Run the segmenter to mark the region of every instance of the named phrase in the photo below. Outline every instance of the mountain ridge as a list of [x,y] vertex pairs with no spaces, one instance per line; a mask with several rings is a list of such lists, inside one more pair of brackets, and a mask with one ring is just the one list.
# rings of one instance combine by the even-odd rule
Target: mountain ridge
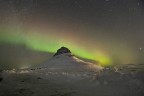
[[90,63],[91,62],[86,62],[80,59],[73,55],[69,49],[65,47],[61,47],[61,48],[57,50],[56,54],[50,59],[43,63],[36,66],[35,68],[46,68],[50,70],[51,70],[51,69],[56,71],[60,70],[73,71],[98,71],[104,68],[102,68],[102,67],[96,64]]

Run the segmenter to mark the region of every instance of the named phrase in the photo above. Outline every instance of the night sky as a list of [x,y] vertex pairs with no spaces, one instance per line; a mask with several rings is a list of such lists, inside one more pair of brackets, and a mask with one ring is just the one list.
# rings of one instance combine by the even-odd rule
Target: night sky
[[[9,44],[13,45],[24,46],[28,49],[38,51],[52,53],[56,52],[57,49],[62,46],[68,47],[72,52],[74,54],[80,57],[87,59],[94,60],[99,62],[103,65],[118,64],[126,64],[133,63],[135,64],[144,63],[144,4],[144,0],[0,0],[0,44]],[[3,46],[3,51],[5,48]]]

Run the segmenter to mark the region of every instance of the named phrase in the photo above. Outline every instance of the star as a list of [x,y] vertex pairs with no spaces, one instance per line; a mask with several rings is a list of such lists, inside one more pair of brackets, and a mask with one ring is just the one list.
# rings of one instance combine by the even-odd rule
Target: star
[[140,2],[138,2],[138,6],[140,6]]
[[140,52],[142,49],[143,48],[139,48]]

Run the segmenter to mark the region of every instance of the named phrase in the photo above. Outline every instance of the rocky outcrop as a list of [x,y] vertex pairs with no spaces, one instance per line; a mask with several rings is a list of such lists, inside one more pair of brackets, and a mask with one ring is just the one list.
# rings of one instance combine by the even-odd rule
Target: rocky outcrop
[[62,48],[58,49],[54,56],[55,56],[66,53],[71,53],[71,52],[68,48],[64,47],[60,47]]

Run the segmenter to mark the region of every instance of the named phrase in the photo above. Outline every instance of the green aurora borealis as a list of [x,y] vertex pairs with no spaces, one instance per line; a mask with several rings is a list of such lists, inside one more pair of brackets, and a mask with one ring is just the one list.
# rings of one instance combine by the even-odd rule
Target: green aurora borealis
[[[98,46],[95,48],[84,47],[80,44],[78,44],[79,42],[76,43],[72,41],[67,41],[70,39],[66,38],[62,38],[59,36],[55,36],[55,35],[51,33],[47,34],[42,33],[30,32],[15,32],[11,30],[11,32],[1,31],[0,36],[0,42],[3,43],[13,44],[20,45],[25,45],[28,49],[45,52],[55,53],[57,49],[61,47],[61,46],[65,46],[69,48],[72,52],[73,54],[82,58],[83,58],[95,61],[98,63],[98,61],[100,65],[105,66],[111,65],[115,63],[115,62],[130,63],[126,61],[131,61],[135,60],[133,54],[132,56],[132,51],[131,51],[128,49],[123,50],[124,49],[119,49],[120,51],[119,52],[116,50],[117,55],[113,55],[116,57],[112,57],[113,54],[111,50],[109,53],[107,52],[102,48],[99,47],[101,46]],[[115,50],[112,51],[115,52]],[[114,61],[117,60],[119,61]]]
[[88,51],[89,50],[86,50],[79,45],[73,44],[67,41],[68,42],[64,41],[60,41],[60,38],[58,38],[52,39],[55,37],[47,36],[46,35],[47,39],[45,38],[44,38],[45,36],[42,37],[42,34],[41,36],[35,35],[29,36],[22,34],[24,35],[17,34],[13,32],[9,33],[11,32],[1,32],[0,37],[0,42],[3,43],[1,42],[12,44],[20,45],[24,45],[28,48],[34,50],[48,52],[53,53],[57,52],[55,51],[62,46],[66,46],[66,47],[70,48],[70,49],[74,55],[78,56],[82,58],[93,60],[100,62],[101,65],[107,65],[112,64],[112,61],[104,54],[98,51],[97,52],[96,54]]

